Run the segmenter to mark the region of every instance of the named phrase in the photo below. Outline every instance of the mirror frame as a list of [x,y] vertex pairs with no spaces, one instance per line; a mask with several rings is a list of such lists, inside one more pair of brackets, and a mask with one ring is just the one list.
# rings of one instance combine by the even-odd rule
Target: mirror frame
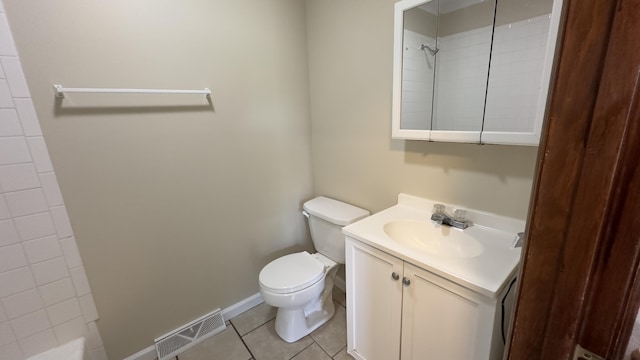
[[539,94],[536,109],[534,127],[531,132],[466,131],[421,130],[401,129],[402,90],[403,43],[404,25],[404,11],[434,1],[432,0],[402,0],[394,4],[394,36],[392,100],[392,139],[419,140],[489,144],[501,144],[539,146],[542,125],[546,112],[547,103],[551,92],[549,88],[554,65],[563,0],[554,0],[552,8],[547,44]]
[[394,40],[393,71],[393,80],[392,121],[392,139],[430,140],[431,130],[421,130],[401,129],[401,122],[402,100],[402,77],[403,55],[404,27],[404,11],[433,1],[435,0],[402,0],[394,4]]

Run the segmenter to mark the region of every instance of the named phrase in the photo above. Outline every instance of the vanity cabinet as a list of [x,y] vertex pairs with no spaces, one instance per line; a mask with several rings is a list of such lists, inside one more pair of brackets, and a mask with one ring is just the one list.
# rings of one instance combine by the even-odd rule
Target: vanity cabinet
[[347,325],[348,353],[358,360],[380,360],[409,359],[486,360],[502,359],[504,347],[502,337],[502,323],[508,324],[508,319],[502,319],[502,300],[505,290],[495,300],[479,294],[396,257],[347,236],[346,241]]

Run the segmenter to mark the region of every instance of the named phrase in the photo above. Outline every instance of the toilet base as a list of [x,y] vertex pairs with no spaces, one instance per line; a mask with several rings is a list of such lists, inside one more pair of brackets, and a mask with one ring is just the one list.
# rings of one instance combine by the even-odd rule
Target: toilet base
[[337,266],[334,266],[329,272],[325,278],[324,289],[317,299],[303,307],[291,308],[278,308],[275,323],[275,331],[285,341],[291,343],[296,341],[309,334],[332,318],[335,313],[335,306],[333,302],[332,294],[334,285],[334,280],[337,270]]
[[309,334],[332,318],[335,313],[335,306],[331,300],[320,310],[312,313],[305,317],[304,309],[293,309],[279,308],[276,315],[275,328],[276,333],[285,341],[291,343],[296,341]]

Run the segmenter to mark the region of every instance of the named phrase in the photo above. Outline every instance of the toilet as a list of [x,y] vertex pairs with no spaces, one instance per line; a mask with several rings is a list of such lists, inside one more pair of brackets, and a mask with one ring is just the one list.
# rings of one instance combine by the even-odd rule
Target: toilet
[[260,292],[264,301],[268,304],[278,308],[275,323],[276,333],[287,342],[294,342],[307,335],[330,319],[336,311],[331,297],[338,265],[345,263],[345,248],[342,227],[368,216],[369,211],[336,200],[321,196],[308,201],[303,206],[303,213],[308,219],[312,241],[317,253],[311,254],[305,251],[286,255],[272,261],[263,268],[259,275]]

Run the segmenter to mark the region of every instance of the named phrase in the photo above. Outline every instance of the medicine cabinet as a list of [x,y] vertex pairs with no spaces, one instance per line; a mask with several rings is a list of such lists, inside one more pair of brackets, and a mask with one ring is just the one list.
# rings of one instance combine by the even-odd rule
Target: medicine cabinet
[[471,0],[402,0],[395,4],[392,138],[455,142],[526,145],[538,146],[546,105],[559,25],[562,0]]

